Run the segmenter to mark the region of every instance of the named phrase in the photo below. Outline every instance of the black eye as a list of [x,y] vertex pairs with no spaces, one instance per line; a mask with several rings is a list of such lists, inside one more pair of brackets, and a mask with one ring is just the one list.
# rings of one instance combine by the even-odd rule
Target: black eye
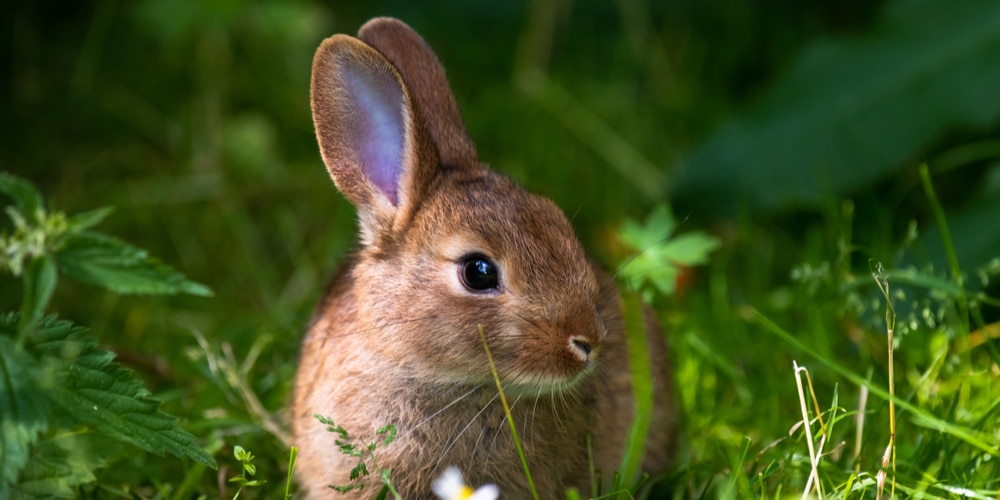
[[498,287],[499,279],[498,267],[488,258],[480,254],[471,254],[462,258],[460,266],[460,278],[465,287],[472,291],[485,291],[494,290]]

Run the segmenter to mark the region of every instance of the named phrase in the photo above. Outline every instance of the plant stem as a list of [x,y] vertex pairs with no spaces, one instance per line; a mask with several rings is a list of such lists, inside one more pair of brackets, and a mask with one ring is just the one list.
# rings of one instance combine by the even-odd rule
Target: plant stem
[[959,321],[965,333],[970,331],[968,300],[965,290],[961,269],[950,231],[944,211],[934,190],[929,171],[928,166],[924,164],[919,167],[919,172],[923,187],[940,233],[944,249],[954,284],[959,290],[955,300],[958,308]]
[[481,339],[501,401],[512,435],[513,440],[525,473],[529,487],[535,500],[539,499],[527,462],[513,419],[495,364],[488,346],[483,326],[478,327]]

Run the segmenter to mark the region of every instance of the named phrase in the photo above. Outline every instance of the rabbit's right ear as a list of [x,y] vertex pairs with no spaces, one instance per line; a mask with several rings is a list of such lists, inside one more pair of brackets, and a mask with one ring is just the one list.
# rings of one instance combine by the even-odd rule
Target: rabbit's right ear
[[311,91],[311,102],[314,124],[323,159],[336,185],[359,210],[363,243],[372,244],[381,235],[404,223],[436,171],[439,162],[436,151],[421,124],[408,90],[396,69],[379,52],[358,39],[343,35],[334,35],[323,42],[314,56]]

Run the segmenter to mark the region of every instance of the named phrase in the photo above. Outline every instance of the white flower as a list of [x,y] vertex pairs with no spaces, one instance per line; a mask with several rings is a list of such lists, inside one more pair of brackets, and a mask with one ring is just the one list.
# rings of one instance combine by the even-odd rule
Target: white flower
[[431,486],[432,490],[437,496],[443,500],[496,500],[499,496],[499,489],[496,485],[490,484],[485,485],[475,490],[471,487],[466,485],[458,468],[454,466],[449,466],[439,478],[433,481]]

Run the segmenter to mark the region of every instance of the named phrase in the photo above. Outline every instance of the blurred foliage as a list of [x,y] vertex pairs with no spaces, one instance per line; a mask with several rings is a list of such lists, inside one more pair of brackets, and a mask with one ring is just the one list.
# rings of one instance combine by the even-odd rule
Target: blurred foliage
[[[214,0],[102,0],[71,2],[44,0],[0,5],[0,169],[29,179],[69,214],[111,205],[117,213],[101,225],[105,231],[137,243],[215,291],[213,299],[176,296],[139,300],[68,283],[55,292],[52,313],[90,325],[96,336],[137,372],[207,449],[253,448],[260,479],[282,485],[287,463],[279,421],[289,396],[299,339],[324,282],[355,242],[354,211],[331,184],[317,152],[307,98],[312,51],[331,33],[352,33],[374,15],[398,16],[423,34],[443,62],[482,160],[563,206],[587,246],[610,267],[627,259],[631,250],[616,239],[622,219],[643,219],[655,205],[673,204],[679,235],[707,226],[723,244],[675,297],[656,299],[673,334],[688,444],[679,481],[693,495],[745,460],[744,435],[759,452],[798,418],[794,400],[787,398],[791,351],[764,341],[743,307],[750,303],[792,331],[807,330],[810,346],[865,373],[880,350],[866,330],[877,323],[876,290],[865,281],[871,259],[895,269],[911,265],[919,283],[948,283],[946,258],[916,171],[927,160],[952,231],[963,271],[984,276],[963,282],[986,293],[997,288],[988,263],[997,253],[998,126],[995,93],[997,7],[985,0],[828,1],[744,0],[470,2]],[[98,472],[102,487],[122,494],[217,492],[212,472],[180,461],[136,454]],[[917,286],[907,292],[915,333],[945,324],[955,309],[935,299],[937,286]],[[936,357],[930,343],[901,360],[919,376]],[[14,308],[21,300],[19,285],[3,278],[0,282],[0,311]],[[805,481],[793,461],[788,470],[769,468],[763,476]],[[983,306],[971,326],[991,325],[997,311]],[[935,347],[961,335],[934,330]],[[832,393],[832,378],[818,375],[819,390]],[[241,464],[219,456],[220,465],[238,471]],[[954,359],[979,359],[966,351]]]

